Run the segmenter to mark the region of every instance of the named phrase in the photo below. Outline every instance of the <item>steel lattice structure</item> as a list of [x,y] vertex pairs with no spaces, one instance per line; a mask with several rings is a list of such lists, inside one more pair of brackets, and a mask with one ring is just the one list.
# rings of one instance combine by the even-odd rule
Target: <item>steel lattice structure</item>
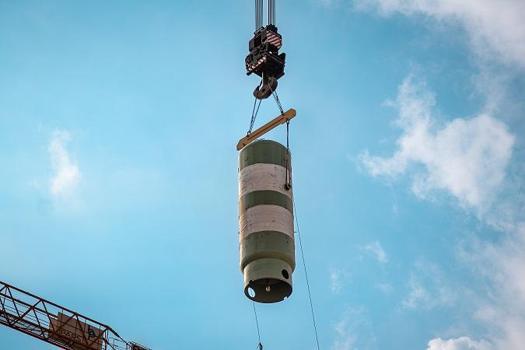
[[66,350],[149,350],[144,347],[135,343],[125,341],[110,327],[85,316],[1,281],[0,282],[0,323],[6,326]]

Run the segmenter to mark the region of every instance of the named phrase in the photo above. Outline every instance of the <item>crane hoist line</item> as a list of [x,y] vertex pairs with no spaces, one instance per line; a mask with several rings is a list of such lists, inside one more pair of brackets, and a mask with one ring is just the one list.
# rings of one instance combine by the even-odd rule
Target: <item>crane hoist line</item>
[[4,282],[0,281],[0,324],[31,336],[65,350],[152,350],[137,343],[124,340],[110,327],[62,306],[52,302]]
[[[239,152],[239,232],[240,266],[244,279],[244,294],[254,302],[267,303],[281,302],[292,294],[292,274],[296,267],[295,254],[293,200],[291,181],[291,155],[289,147],[289,132],[290,120],[296,116],[296,110],[292,108],[284,111],[276,91],[279,79],[284,75],[286,54],[279,52],[283,42],[276,25],[276,17],[275,0],[267,0],[267,24],[263,26],[264,8],[264,0],[255,0],[255,34],[249,42],[249,53],[245,59],[247,75],[255,74],[261,78],[260,82],[253,92],[255,98],[249,128],[246,136],[240,139],[236,147]],[[262,101],[272,95],[280,112],[278,116],[255,130],[252,130]],[[286,146],[271,140],[257,140],[281,124],[286,124]]]

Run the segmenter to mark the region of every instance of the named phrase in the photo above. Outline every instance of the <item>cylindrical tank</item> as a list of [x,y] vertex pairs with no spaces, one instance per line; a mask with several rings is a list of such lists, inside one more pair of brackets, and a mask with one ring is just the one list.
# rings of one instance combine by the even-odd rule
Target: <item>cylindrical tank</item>
[[295,268],[295,254],[292,192],[289,183],[291,168],[291,158],[288,149],[278,142],[267,140],[259,140],[248,145],[240,151],[239,180],[239,211],[240,266],[244,276],[244,294],[253,301],[264,303],[280,302],[292,294],[292,273]]

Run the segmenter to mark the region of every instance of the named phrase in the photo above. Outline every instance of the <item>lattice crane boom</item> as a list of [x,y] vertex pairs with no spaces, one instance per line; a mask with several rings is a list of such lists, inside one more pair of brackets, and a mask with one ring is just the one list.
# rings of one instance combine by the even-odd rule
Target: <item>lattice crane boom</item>
[[36,338],[65,350],[151,350],[143,346],[133,342],[126,341],[122,338],[110,327],[76,312],[4,282],[0,281],[0,323],[8,327]]

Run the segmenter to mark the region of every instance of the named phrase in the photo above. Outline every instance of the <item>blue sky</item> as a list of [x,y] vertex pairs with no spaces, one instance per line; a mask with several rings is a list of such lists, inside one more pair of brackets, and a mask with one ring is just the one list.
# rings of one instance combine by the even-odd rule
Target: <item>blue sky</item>
[[[308,266],[322,349],[519,350],[525,345],[525,236],[524,150],[525,28],[522,21],[525,6],[521,0],[492,1],[340,0],[310,0],[302,2],[278,1],[278,21],[288,62],[278,90],[284,106],[297,108],[298,115],[291,125],[295,198]],[[245,133],[249,123],[255,77],[245,77],[243,64],[253,27],[252,1],[44,1],[0,1],[0,216],[1,230],[0,278],[112,326],[126,339],[138,341],[156,349],[251,349],[258,343],[251,305],[243,295],[238,261],[237,222],[237,140]],[[258,306],[264,349],[311,349],[315,347],[303,269],[299,266],[294,275],[294,293],[285,303]],[[48,345],[5,328],[0,328],[0,349],[51,349]],[[278,109],[268,101],[261,109],[259,123],[276,115]],[[267,137],[284,141],[284,129],[277,129]]]

